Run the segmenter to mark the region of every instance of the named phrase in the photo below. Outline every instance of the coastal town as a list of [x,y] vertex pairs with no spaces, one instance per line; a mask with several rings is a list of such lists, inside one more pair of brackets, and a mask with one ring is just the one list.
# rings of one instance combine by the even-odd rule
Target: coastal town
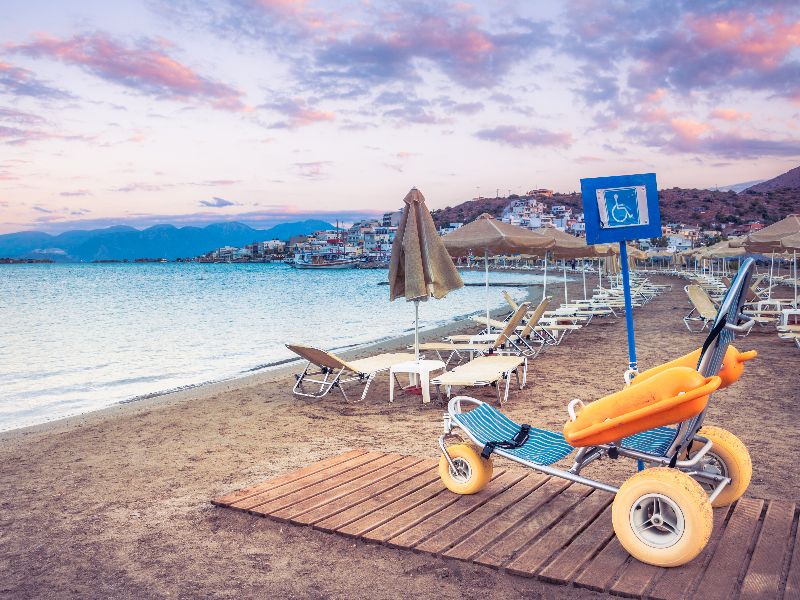
[[[382,218],[360,220],[350,226],[316,231],[308,235],[295,235],[286,240],[274,239],[254,242],[240,247],[224,246],[197,257],[184,260],[200,262],[272,262],[307,263],[318,257],[337,258],[340,265],[365,267],[386,266],[402,212],[398,210],[385,213]],[[576,236],[585,235],[584,214],[564,204],[553,204],[554,192],[548,189],[533,189],[522,196],[514,195],[507,198],[508,202],[498,217],[504,222],[529,229],[554,228]],[[636,245],[643,250],[652,250],[664,253],[674,253],[715,243],[726,238],[756,232],[764,226],[760,221],[737,225],[713,223],[708,228],[684,223],[667,223],[662,226],[662,237],[640,240]],[[437,229],[443,237],[463,226],[465,222],[449,222]],[[480,203],[488,199],[479,197],[469,202]]]

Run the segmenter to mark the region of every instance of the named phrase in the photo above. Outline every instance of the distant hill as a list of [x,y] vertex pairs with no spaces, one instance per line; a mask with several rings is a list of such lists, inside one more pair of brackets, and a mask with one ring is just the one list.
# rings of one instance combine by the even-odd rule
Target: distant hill
[[23,232],[0,235],[0,258],[51,258],[58,261],[131,260],[138,258],[162,258],[171,259],[197,256],[226,245],[240,247],[254,242],[275,239],[287,240],[291,236],[309,234],[315,231],[333,228],[329,222],[318,220],[306,220],[301,222],[282,223],[271,228],[262,230],[253,228],[241,223],[231,222],[211,224],[205,227],[177,227],[167,224],[154,226],[141,230],[123,226],[92,230],[75,230],[56,235],[39,232]]
[[518,198],[517,196],[513,196],[506,198],[483,198],[467,201],[459,204],[453,207],[448,207],[431,211],[431,214],[437,227],[443,227],[452,222],[457,222],[466,223],[475,220],[480,214],[487,213],[499,218],[502,214],[504,209],[513,199]]
[[789,189],[800,190],[800,165],[774,178],[757,184],[747,188],[747,191],[758,192],[768,192]]
[[708,188],[706,189],[717,191],[732,191],[738,193],[747,189],[755,185],[763,182],[765,180],[754,180],[750,181],[744,182],[722,186],[716,186],[712,188]]

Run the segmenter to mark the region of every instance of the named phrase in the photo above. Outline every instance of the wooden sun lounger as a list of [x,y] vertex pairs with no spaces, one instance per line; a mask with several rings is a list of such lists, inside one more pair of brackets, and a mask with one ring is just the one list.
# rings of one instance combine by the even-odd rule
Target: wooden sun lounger
[[[431,380],[432,384],[436,385],[439,392],[441,387],[445,387],[449,399],[452,387],[457,386],[473,387],[477,386],[496,385],[498,400],[501,404],[508,400],[511,374],[515,373],[520,389],[525,386],[527,373],[527,359],[522,356],[504,356],[495,355],[479,357]],[[505,379],[506,383],[502,397],[499,383],[500,379]],[[521,379],[519,372],[521,367],[523,372]]]
[[[452,336],[448,342],[437,342],[420,344],[420,350],[435,351],[447,365],[455,356],[461,357],[460,352],[468,352],[471,358],[476,354],[489,354],[498,352],[508,345],[520,351],[519,345],[515,343],[516,331],[530,307],[530,303],[526,302],[518,307],[514,314],[503,326],[502,331],[495,335],[487,336],[485,343],[474,341],[481,336]],[[446,361],[442,356],[442,352],[450,352]]]
[[[334,354],[314,347],[296,344],[286,344],[287,348],[308,361],[303,372],[296,376],[296,382],[292,390],[295,395],[317,398],[324,396],[334,387],[338,387],[345,399],[349,400],[341,384],[353,381],[358,381],[366,383],[361,396],[361,401],[365,398],[373,379],[378,373],[389,370],[393,365],[415,359],[414,353],[385,353],[365,358],[347,361]],[[319,385],[319,389],[315,392],[304,392],[302,387],[307,382]],[[319,368],[319,373],[308,373],[313,365]],[[352,377],[344,379],[342,377],[345,372],[353,373]],[[322,375],[324,379],[314,379],[309,375]]]

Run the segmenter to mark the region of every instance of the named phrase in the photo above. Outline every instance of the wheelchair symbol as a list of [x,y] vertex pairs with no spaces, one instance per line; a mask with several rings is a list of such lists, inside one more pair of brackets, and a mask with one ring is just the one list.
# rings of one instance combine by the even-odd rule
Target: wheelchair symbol
[[636,188],[633,187],[629,188],[619,188],[602,190],[603,196],[603,200],[601,208],[605,215],[603,221],[607,227],[621,227],[634,225],[638,225],[640,219]]
[[615,193],[613,196],[614,200],[614,205],[611,210],[613,219],[620,223],[624,223],[628,221],[633,219],[633,216],[625,204],[620,204],[619,199],[619,195]]

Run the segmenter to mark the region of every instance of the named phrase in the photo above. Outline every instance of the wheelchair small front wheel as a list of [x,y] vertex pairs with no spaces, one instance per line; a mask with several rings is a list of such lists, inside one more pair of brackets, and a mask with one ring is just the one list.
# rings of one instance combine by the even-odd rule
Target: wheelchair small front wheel
[[[699,467],[704,471],[731,478],[730,484],[726,485],[712,503],[712,507],[720,507],[730,505],[742,496],[747,489],[751,480],[752,472],[752,461],[746,446],[738,437],[723,428],[714,426],[705,426],[697,433],[713,442],[709,452],[701,458]],[[714,486],[705,481],[698,480],[709,495],[713,490]],[[691,458],[687,452],[686,458]],[[699,442],[694,445],[699,446]]]
[[612,509],[613,528],[621,545],[635,558],[646,563],[663,567],[675,567],[689,562],[699,554],[708,542],[713,526],[713,517],[711,505],[703,488],[690,476],[675,469],[661,467],[647,469],[636,474],[622,484],[613,502]]
[[491,459],[484,459],[480,456],[480,452],[473,444],[460,443],[446,449],[453,463],[452,467],[444,455],[440,457],[438,472],[442,481],[447,488],[454,493],[466,495],[478,493],[488,484],[492,476],[493,468]]

